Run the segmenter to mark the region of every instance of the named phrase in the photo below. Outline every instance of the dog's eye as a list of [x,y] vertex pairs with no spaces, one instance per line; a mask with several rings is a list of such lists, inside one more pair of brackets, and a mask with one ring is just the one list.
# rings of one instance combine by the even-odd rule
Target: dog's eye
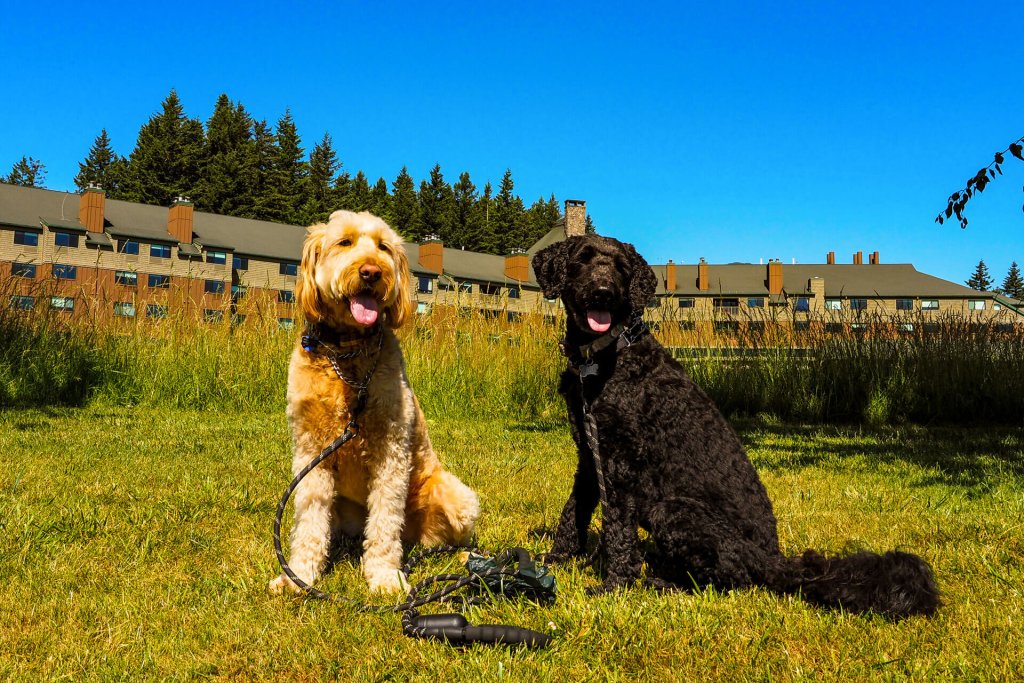
[[352,240],[348,238],[344,238],[338,242],[338,245],[343,247],[347,247],[352,245]]
[[579,260],[584,262],[588,261],[592,259],[595,253],[592,247],[586,245],[580,252],[578,256]]
[[391,250],[389,246],[385,243],[384,244],[383,242],[379,244],[379,250],[389,253]]

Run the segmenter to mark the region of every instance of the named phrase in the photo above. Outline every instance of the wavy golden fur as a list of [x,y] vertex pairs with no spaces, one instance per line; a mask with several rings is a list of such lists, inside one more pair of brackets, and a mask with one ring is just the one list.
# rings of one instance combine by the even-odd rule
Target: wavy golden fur
[[[362,354],[338,362],[348,377],[362,378],[376,362],[357,436],[308,475],[296,490],[290,564],[294,572],[309,585],[324,571],[332,535],[363,536],[362,572],[371,590],[394,591],[406,585],[400,571],[402,541],[427,545],[443,543],[462,544],[469,542],[480,510],[476,495],[442,466],[431,445],[422,412],[408,382],[398,342],[393,332],[411,315],[410,272],[400,237],[382,220],[368,212],[337,211],[325,223],[310,227],[304,245],[296,289],[296,302],[308,324],[321,325],[338,335],[338,352],[362,349]],[[322,349],[311,353],[297,343],[290,361],[286,407],[294,444],[293,471],[297,473],[341,432],[350,419],[356,392],[340,379]],[[273,592],[296,588],[283,574],[269,583]],[[379,317],[361,313],[355,302],[365,302]],[[374,358],[379,338],[379,359]]]

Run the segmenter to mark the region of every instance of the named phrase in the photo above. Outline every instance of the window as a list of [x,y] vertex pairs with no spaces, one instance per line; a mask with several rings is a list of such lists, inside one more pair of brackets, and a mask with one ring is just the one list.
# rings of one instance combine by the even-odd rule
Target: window
[[688,321],[680,321],[678,324],[680,331],[691,331],[695,329],[695,323],[692,321],[686,320]]
[[646,302],[646,308],[651,309],[655,309],[659,307],[660,303],[659,299],[655,295]]
[[973,299],[968,301],[968,309],[974,311],[981,310],[985,310],[986,306],[986,300]]
[[204,289],[205,293],[210,294],[220,295],[224,293],[225,287],[224,281],[218,280],[205,280],[204,285]]
[[74,308],[75,299],[71,297],[54,296],[50,298],[50,308],[60,311],[72,312]]
[[33,296],[14,295],[10,297],[11,306],[18,310],[31,310],[34,308],[35,300]]
[[231,325],[236,327],[242,325],[245,321],[247,317],[245,314],[232,313],[231,318]]
[[843,323],[830,322],[825,324],[825,331],[828,333],[833,333],[838,334],[844,332],[844,327]]
[[730,333],[738,331],[739,327],[738,321],[730,320],[723,321],[714,321],[714,328],[715,332],[719,332]]
[[135,287],[136,285],[137,287],[138,275],[135,271],[127,271],[119,270],[115,272],[115,283],[119,285]]
[[224,317],[224,311],[216,309],[204,309],[204,321],[210,323],[219,323],[223,321]]
[[765,325],[763,320],[752,320],[747,323],[749,333],[760,333],[764,331]]
[[902,333],[913,333],[914,329],[914,323],[901,323],[897,325],[897,330]]
[[279,303],[289,304],[294,303],[295,299],[294,292],[290,290],[279,290],[277,299]]
[[27,263],[12,263],[11,273],[13,277],[18,277],[23,278],[34,279],[36,276],[37,269],[36,265]]
[[473,290],[473,286],[471,282],[463,282],[459,284],[459,291],[468,294],[472,294]]
[[280,265],[280,274],[288,276],[296,276],[298,269],[298,263],[294,262],[281,262]]
[[837,298],[826,298],[825,301],[825,310],[842,310],[842,300]]
[[77,248],[79,245],[79,236],[76,234],[61,232],[55,232],[54,234],[55,246],[60,247]]
[[855,322],[850,324],[850,330],[854,332],[861,333],[865,333],[868,327],[866,323]]
[[220,251],[208,251],[206,253],[206,262],[208,263],[220,265],[226,264],[226,252]]
[[128,255],[139,255],[139,242],[134,240],[125,239],[119,241],[118,248],[118,252]]
[[233,256],[232,267],[236,270],[248,270],[248,258],[237,255]]
[[247,291],[247,287],[240,285],[231,285],[231,295],[232,301],[238,301],[245,298]]
[[851,310],[862,311],[867,309],[867,299],[861,298],[854,298],[850,300],[850,306]]
[[903,311],[912,311],[914,307],[913,304],[914,303],[913,299],[905,298],[897,298],[896,301],[896,310]]
[[994,303],[993,304],[993,310],[997,311],[1002,309],[1002,305],[1000,303],[996,302]]
[[810,322],[806,320],[798,320],[793,322],[793,327],[794,331],[800,332],[804,332],[810,330]]
[[36,232],[20,230],[16,230],[14,233],[14,244],[34,247],[38,245],[38,240],[39,236]]
[[135,304],[131,302],[115,302],[113,305],[113,311],[115,316],[122,317],[134,318],[136,313]]
[[426,314],[430,312],[430,307],[429,303],[425,302],[417,302],[416,309],[416,314]]
[[712,302],[714,311],[716,312],[733,313],[738,313],[739,307],[739,298],[723,298],[715,297]]
[[801,296],[796,298],[794,305],[794,312],[808,312],[810,307],[809,306],[809,297],[805,297]]
[[160,304],[147,304],[146,312],[147,318],[156,319],[163,319],[167,317],[168,311],[168,306]]
[[695,298],[680,298],[678,301],[678,307],[681,309],[685,309],[694,308],[695,304]]
[[151,288],[169,288],[170,282],[170,275],[160,275],[150,274],[148,277],[148,286]]
[[150,254],[151,258],[170,258],[171,254],[171,247],[168,245],[150,244]]
[[55,263],[53,266],[53,276],[58,279],[73,280],[77,279],[77,267],[75,266]]
[[291,330],[294,326],[294,322],[292,318],[279,318],[278,320],[279,328],[285,330]]
[[418,276],[418,293],[429,293],[433,292],[433,285],[434,281],[433,278],[426,276]]
[[481,295],[495,296],[500,295],[502,289],[500,285],[489,283],[481,283],[479,286],[479,291]]
[[453,291],[456,289],[456,285],[454,281],[449,278],[443,276],[437,279],[437,286],[439,290],[444,291]]
[[921,310],[939,310],[939,301],[932,299],[926,299],[921,301]]
[[508,297],[511,299],[520,299],[520,289],[514,286],[510,286],[508,289]]
[[764,308],[764,297],[753,297],[747,299],[747,308]]

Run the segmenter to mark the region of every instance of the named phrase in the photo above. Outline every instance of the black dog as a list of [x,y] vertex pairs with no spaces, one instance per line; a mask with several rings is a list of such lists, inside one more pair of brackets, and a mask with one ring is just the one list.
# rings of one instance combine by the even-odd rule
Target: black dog
[[[771,502],[739,439],[714,404],[647,330],[640,315],[657,287],[653,271],[632,246],[607,237],[572,237],[538,252],[532,261],[535,273],[546,298],[561,297],[568,317],[563,350],[570,360],[558,389],[566,401],[579,459],[572,492],[562,512],[553,547],[554,557],[583,555],[589,522],[600,498],[604,497],[602,549],[605,569],[604,590],[628,586],[639,579],[643,561],[637,531],[641,527],[650,534],[656,549],[647,555],[648,585],[687,588],[710,585],[721,589],[760,586],[783,593],[798,593],[812,603],[858,611],[872,611],[897,619],[916,614],[933,614],[940,601],[929,564],[915,555],[894,551],[879,555],[867,552],[829,558],[811,550],[792,558],[781,554]],[[600,462],[596,464],[586,429],[594,430]]]

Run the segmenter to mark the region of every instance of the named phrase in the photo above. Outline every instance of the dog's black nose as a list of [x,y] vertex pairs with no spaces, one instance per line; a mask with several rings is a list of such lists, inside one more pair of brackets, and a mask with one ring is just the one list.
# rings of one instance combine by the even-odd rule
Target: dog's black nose
[[602,305],[606,306],[612,303],[614,298],[614,293],[611,287],[602,285],[597,287],[592,291],[591,300],[594,305]]
[[380,268],[375,265],[367,263],[362,265],[359,269],[359,273],[362,280],[368,283],[374,283],[380,280],[382,274]]

